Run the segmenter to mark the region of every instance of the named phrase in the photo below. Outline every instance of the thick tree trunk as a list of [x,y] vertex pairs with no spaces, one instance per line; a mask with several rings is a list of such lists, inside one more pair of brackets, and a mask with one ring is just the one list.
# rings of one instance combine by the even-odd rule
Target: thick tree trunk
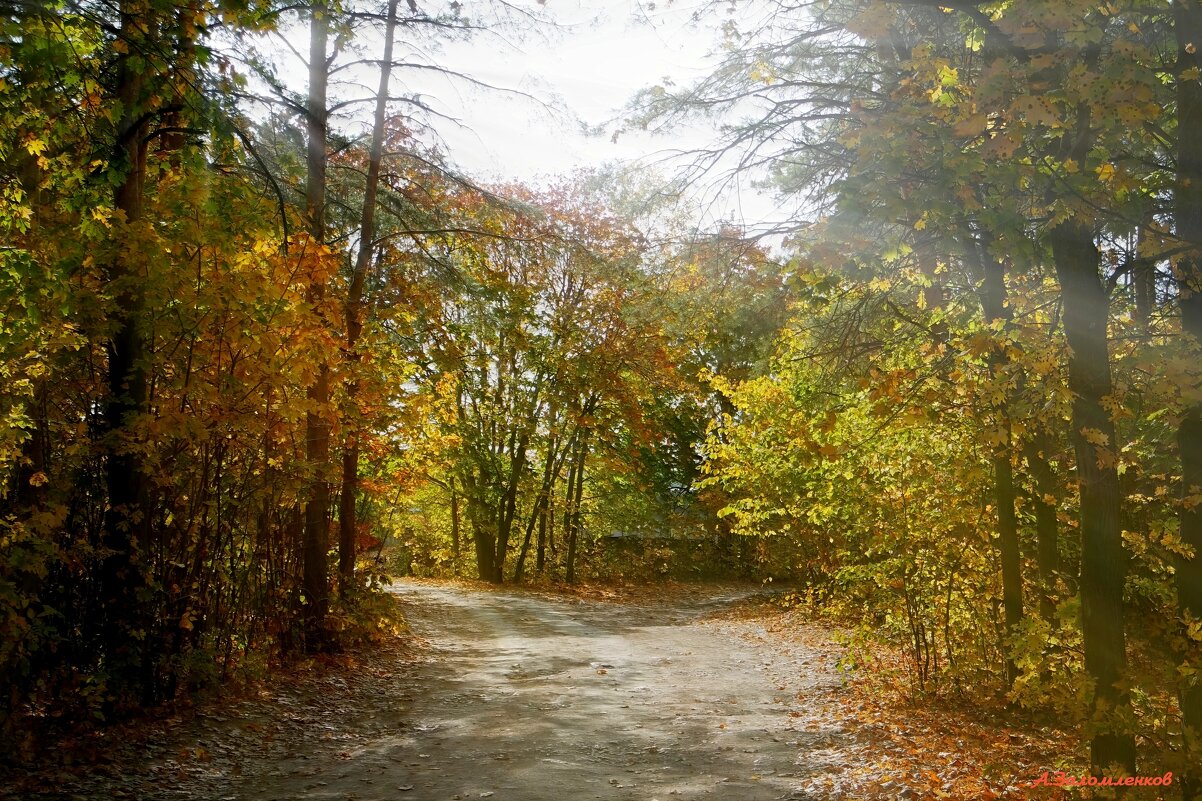
[[1116,464],[1116,429],[1102,402],[1113,391],[1107,338],[1108,296],[1099,275],[1100,255],[1089,226],[1073,218],[1050,230],[1049,237],[1062,294],[1065,332],[1071,351],[1069,362],[1069,386],[1073,393],[1072,432],[1080,492],[1080,528],[1082,544],[1081,591],[1085,668],[1095,683],[1093,704],[1095,727],[1091,743],[1091,764],[1097,773],[1117,766],[1133,774],[1135,769],[1134,741],[1125,724],[1131,702],[1122,684],[1126,673],[1124,589],[1127,568],[1120,526],[1120,489]]
[[390,0],[388,5],[381,73],[376,103],[360,226],[359,245],[345,309],[346,325],[345,353],[350,377],[347,386],[347,402],[350,412],[347,416],[348,435],[344,446],[339,518],[339,587],[344,595],[354,584],[356,526],[356,504],[358,492],[359,438],[360,418],[355,407],[359,387],[357,377],[361,356],[358,351],[358,343],[363,327],[363,299],[366,276],[371,260],[375,235],[375,213],[382,159],[387,107],[399,0]]
[[[1202,127],[1202,87],[1197,80],[1177,79],[1178,176],[1175,191],[1175,220],[1177,237],[1190,247],[1176,265],[1176,274],[1183,332],[1195,355],[1194,364],[1202,364],[1202,140],[1197,133]],[[1195,399],[1187,404],[1177,433],[1182,462],[1182,500],[1180,515],[1180,537],[1194,552],[1193,558],[1177,560],[1176,575],[1179,609],[1188,620],[1202,619],[1202,505],[1196,501],[1202,491],[1202,404],[1196,400],[1202,382],[1195,376],[1195,385],[1184,396]],[[1188,801],[1202,800],[1202,681],[1183,687],[1180,693],[1184,730],[1184,763],[1188,766],[1181,778],[1182,795]],[[1178,55],[1177,72],[1202,67],[1202,4],[1196,0],[1177,0],[1174,5]],[[1185,661],[1197,670],[1202,670],[1202,643],[1187,641]]]
[[159,139],[161,152],[166,155],[171,167],[177,170],[182,167],[182,158],[187,139],[188,120],[184,112],[186,98],[185,93],[198,82],[195,70],[196,51],[195,20],[202,12],[199,0],[189,0],[175,9],[174,25],[178,57],[171,66],[174,91],[174,107],[163,118],[163,133]]
[[467,504],[467,515],[470,522],[478,576],[482,581],[495,581],[495,567],[496,521],[492,516],[495,511],[493,505],[482,500],[482,494],[480,483],[470,468],[461,475],[464,490],[463,497]]
[[492,530],[486,526],[478,526],[473,521],[473,539],[475,546],[478,576],[481,580],[495,583],[499,583],[496,579],[495,539]]
[[[330,433],[325,411],[330,397],[330,375],[322,354],[317,378],[306,394],[313,407],[306,415],[306,457],[312,474],[306,499],[303,560],[304,616],[307,650],[320,650],[327,646],[326,620],[329,604],[328,570],[330,489]],[[315,0],[311,8],[309,65],[309,91],[307,105],[307,155],[306,210],[311,248],[323,248],[325,231],[327,108],[329,9],[324,0]],[[310,284],[306,300],[315,307],[320,319],[326,292],[324,279],[315,277]]]
[[[147,409],[148,387],[144,361],[146,344],[142,330],[144,276],[142,265],[133,262],[133,250],[117,246],[107,280],[114,294],[113,335],[107,343],[109,396],[105,407],[107,508],[101,545],[107,553],[101,566],[101,637],[106,666],[118,704],[130,703],[132,694],[153,695],[153,683],[143,674],[145,636],[130,636],[135,631],[146,633],[149,623],[138,597],[147,580],[145,554],[149,545],[152,513],[148,502],[147,483],[140,460],[133,453],[136,418]],[[124,230],[132,236],[142,220],[147,151],[146,72],[132,63],[149,21],[136,3],[122,2],[120,39],[126,43],[127,52],[120,55],[116,69],[116,97],[121,109],[113,164],[123,172],[113,200],[123,218]]]

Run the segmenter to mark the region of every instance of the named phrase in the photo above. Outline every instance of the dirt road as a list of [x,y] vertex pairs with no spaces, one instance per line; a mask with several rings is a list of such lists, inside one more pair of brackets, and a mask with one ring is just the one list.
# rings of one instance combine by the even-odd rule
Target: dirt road
[[670,801],[678,798],[735,801],[818,798],[805,792],[836,754],[844,733],[815,726],[808,704],[835,680],[828,656],[799,645],[783,646],[753,622],[712,618],[739,597],[731,591],[682,602],[618,604],[400,582],[393,589],[402,598],[414,632],[430,641],[419,660],[401,664],[375,663],[354,675],[327,677],[312,686],[238,704],[226,712],[186,724],[163,743],[120,758],[114,767],[42,797],[75,799],[107,797],[335,801],[444,801],[490,798],[500,801]]

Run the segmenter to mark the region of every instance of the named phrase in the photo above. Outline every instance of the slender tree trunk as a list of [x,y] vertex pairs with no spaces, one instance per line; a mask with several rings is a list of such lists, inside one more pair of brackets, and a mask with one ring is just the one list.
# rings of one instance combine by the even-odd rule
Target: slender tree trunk
[[[306,458],[312,471],[305,510],[303,576],[306,647],[311,651],[327,647],[326,619],[329,603],[328,570],[330,489],[330,433],[326,416],[330,393],[330,375],[325,355],[321,354],[317,377],[306,393],[313,407],[306,415]],[[327,108],[329,9],[324,0],[314,0],[311,10],[309,66],[309,91],[307,105],[307,155],[306,210],[311,248],[324,249],[327,152],[326,148],[328,115]],[[315,307],[320,320],[326,293],[324,278],[313,277],[305,299]]]
[[1146,333],[1155,304],[1155,259],[1147,256],[1148,229],[1154,223],[1150,215],[1138,229],[1135,259],[1132,267],[1131,276],[1134,298],[1134,319],[1140,329]]
[[565,539],[570,536],[570,532],[572,517],[572,502],[574,497],[576,477],[578,470],[577,450],[574,445],[569,464],[563,499],[563,511],[561,517],[563,528],[563,535]]
[[558,463],[549,480],[545,485],[545,497],[538,516],[538,527],[535,570],[540,574],[545,570],[547,551],[549,547],[554,555],[553,531],[554,521],[554,487],[558,480],[560,471],[572,448],[573,436],[569,437],[558,457]]
[[[1004,444],[999,446],[992,459],[994,470],[994,494],[998,512],[999,552],[1001,560],[1004,616],[1007,636],[1013,637],[1023,617],[1023,601],[1021,561],[1015,505],[1015,491],[1013,473],[1009,450],[1012,443],[1010,422],[1007,417],[1000,422],[1003,432]],[[1006,672],[1009,686],[1013,686],[1019,675],[1019,670],[1010,654],[1011,648],[1007,642]]]
[[541,574],[545,568],[550,518],[553,513],[549,495],[548,502],[543,505],[538,520],[538,526],[535,570]]
[[[515,583],[521,580],[536,523],[539,527],[537,569],[541,572],[545,546],[545,519],[546,511],[552,492],[554,483],[558,475],[562,463],[558,451],[558,436],[552,435],[548,441],[542,480],[534,508],[525,528],[524,540],[517,560],[513,579]],[[550,417],[555,420],[555,414],[553,410]]]
[[1122,685],[1126,672],[1124,591],[1126,568],[1120,521],[1120,488],[1116,466],[1116,428],[1102,402],[1113,392],[1107,335],[1109,305],[1106,290],[1100,278],[1100,255],[1089,226],[1073,218],[1051,229],[1049,237],[1062,294],[1065,332],[1071,351],[1069,362],[1069,386],[1073,393],[1072,432],[1080,491],[1080,528],[1082,544],[1081,591],[1085,668],[1095,683],[1093,705],[1095,728],[1091,743],[1091,764],[1095,772],[1104,772],[1117,765],[1131,774],[1135,769],[1134,739],[1126,727],[1131,700]]
[[347,438],[344,445],[340,501],[339,572],[340,588],[343,594],[354,585],[356,518],[358,483],[360,417],[355,407],[359,388],[357,373],[361,358],[357,345],[363,328],[363,299],[366,276],[374,249],[376,204],[382,160],[388,98],[399,0],[389,0],[380,81],[377,95],[361,219],[358,250],[346,304],[346,356],[350,378],[347,387]]
[[565,562],[565,580],[569,583],[575,583],[575,563],[582,520],[582,497],[586,463],[588,451],[588,429],[580,433],[577,455],[574,462],[574,474],[575,486],[574,491],[569,483],[569,490],[571,497],[566,516],[566,527],[565,535],[567,539]]
[[[1178,175],[1175,190],[1175,220],[1177,237],[1191,247],[1175,265],[1183,334],[1194,355],[1194,365],[1202,364],[1202,140],[1198,133],[1202,124],[1202,89],[1197,80],[1178,79],[1177,86]],[[1197,400],[1202,383],[1195,375],[1192,391],[1184,393],[1189,400],[1177,432],[1182,462],[1182,501],[1180,509],[1180,537],[1194,552],[1193,558],[1177,560],[1176,575],[1179,608],[1184,619],[1202,620],[1202,505],[1197,502],[1202,486],[1202,403]],[[1184,727],[1184,763],[1188,766],[1180,780],[1185,801],[1202,800],[1202,682],[1184,685],[1179,695]],[[1196,0],[1176,0],[1174,5],[1178,55],[1177,72],[1202,67],[1202,5]],[[1188,651],[1184,660],[1196,670],[1202,671],[1202,645],[1186,638]]]
[[[995,424],[1000,428],[1000,436],[991,456],[994,473],[994,497],[998,515],[998,544],[1001,566],[1005,628],[1007,637],[1013,637],[1023,617],[1023,595],[1021,557],[1016,511],[1016,497],[1011,455],[1013,448],[1012,427],[1008,395],[994,412]],[[986,322],[994,324],[1000,321],[1006,330],[1011,325],[1012,313],[1008,306],[1005,279],[1005,264],[988,253],[988,241],[969,243],[979,274],[979,297]],[[999,380],[1004,380],[1002,374],[1010,362],[1003,349],[994,349],[989,358],[991,373]],[[1005,648],[1007,681],[1011,687],[1017,679],[1019,672],[1007,643]]]
[[452,479],[450,493],[452,550],[453,554],[452,572],[457,578],[459,574],[459,562],[461,554],[461,533],[459,499]]
[[494,576],[493,581],[501,584],[504,579],[504,566],[509,548],[509,542],[516,513],[516,503],[522,475],[525,471],[526,453],[529,443],[529,429],[525,429],[511,451],[512,465],[501,509],[499,510],[495,552]]
[[1031,438],[1024,446],[1026,461],[1033,483],[1034,490],[1032,499],[1036,520],[1036,559],[1040,585],[1039,600],[1041,616],[1050,623],[1055,623],[1055,605],[1057,594],[1057,578],[1060,570],[1058,552],[1058,523],[1055,504],[1048,499],[1054,499],[1057,488],[1055,475],[1048,461],[1047,455],[1050,450],[1050,443],[1047,433],[1037,427]]
[[536,502],[535,515],[530,520],[526,527],[515,565],[512,581],[514,584],[520,583],[523,577],[525,566],[533,536],[535,518],[541,509],[541,498]]
[[541,519],[548,497],[548,491],[545,478],[544,483],[536,500],[534,509],[526,526],[523,540],[516,563],[513,578],[514,583],[519,583],[522,579],[527,558],[537,520]]

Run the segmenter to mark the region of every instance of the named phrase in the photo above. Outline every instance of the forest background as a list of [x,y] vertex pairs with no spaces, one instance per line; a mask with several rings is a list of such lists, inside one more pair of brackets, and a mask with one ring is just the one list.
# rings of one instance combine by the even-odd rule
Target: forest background
[[[662,171],[605,167],[533,185],[475,180],[455,169],[435,134],[441,112],[403,76],[440,70],[438,44],[541,26],[540,6],[388,3],[73,0],[0,4],[0,471],[1,727],[18,753],[35,721],[84,715],[107,720],[362,637],[384,599],[374,552],[384,548],[400,571],[518,583],[536,578],[740,576],[796,582],[795,600],[900,650],[910,692],[1010,704],[1079,729],[1096,771],[1176,771],[1186,798],[1202,798],[1202,559],[1202,295],[1202,138],[1202,6],[1197,2],[826,0],[707,5],[695,10],[724,36],[707,74],[685,86],[652,86],[631,101],[621,131],[681,132],[706,119],[715,136]],[[716,177],[759,181],[798,211],[785,223],[752,232],[729,222],[702,228],[682,186]],[[293,89],[272,65],[281,47],[307,66],[303,90]]]

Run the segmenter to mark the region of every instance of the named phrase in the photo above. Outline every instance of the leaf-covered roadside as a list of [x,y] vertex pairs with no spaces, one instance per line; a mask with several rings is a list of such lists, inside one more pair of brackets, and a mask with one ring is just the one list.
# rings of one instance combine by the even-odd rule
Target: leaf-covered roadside
[[[230,796],[230,781],[246,772],[262,772],[267,779],[305,769],[285,766],[285,761],[305,751],[337,758],[358,742],[390,727],[402,728],[412,688],[400,678],[420,658],[426,643],[391,616],[379,626],[361,628],[359,644],[340,653],[326,653],[278,667],[267,677],[240,685],[227,683],[221,694],[162,707],[151,714],[117,724],[99,725],[87,722],[59,732],[31,763],[11,767],[12,773],[0,780],[0,800],[83,798],[145,799],[170,797],[223,799]],[[371,715],[364,713],[362,699],[372,699]]]
[[[1075,777],[1088,774],[1088,756],[1070,728],[1059,728],[1054,718],[1014,712],[998,701],[964,696],[945,698],[911,692],[902,655],[880,643],[857,637],[815,614],[812,608],[794,603],[795,596],[784,596],[771,601],[748,603],[720,616],[758,622],[768,636],[783,644],[805,644],[826,654],[825,658],[840,667],[841,685],[820,685],[799,700],[798,729],[813,735],[803,756],[820,756],[827,769],[807,779],[804,787],[811,797],[829,799],[944,799],[948,801],[974,801],[978,799],[1054,799],[1086,797],[1052,785],[1034,786],[1046,771],[1051,783],[1058,771]],[[1132,798],[1159,798],[1165,794],[1150,791]]]
[[[247,759],[268,766],[311,741],[332,741],[337,722],[347,720],[347,703],[353,696],[404,699],[404,692],[394,689],[396,672],[418,659],[426,643],[409,629],[395,595],[381,591],[362,598],[353,610],[335,608],[333,617],[341,632],[343,650],[272,665],[269,672],[243,673],[214,690],[188,695],[139,716],[115,723],[86,717],[45,716],[31,722],[30,741],[41,745],[20,763],[8,764],[0,775],[0,799],[63,798],[159,798],[165,791],[177,795],[220,798],[227,777],[239,774]],[[380,727],[383,720],[359,722]]]

